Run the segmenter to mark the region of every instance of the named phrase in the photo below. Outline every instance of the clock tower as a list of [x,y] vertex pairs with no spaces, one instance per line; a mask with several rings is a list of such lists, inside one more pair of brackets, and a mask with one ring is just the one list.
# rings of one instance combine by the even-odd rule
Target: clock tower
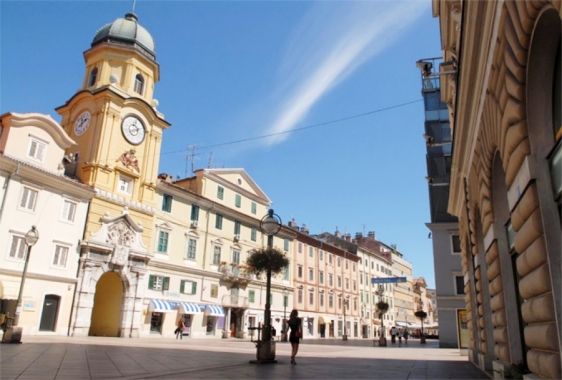
[[155,84],[159,81],[159,66],[156,61],[154,40],[148,31],[140,25],[135,14],[129,13],[98,30],[93,39],[90,49],[84,52],[86,67],[82,84],[76,94],[56,111],[62,116],[61,126],[78,144],[67,151],[67,157],[75,168],[75,175],[85,183],[96,188],[98,194],[92,203],[86,237],[99,228],[99,220],[106,212],[122,214],[124,206],[134,219],[140,220],[144,228],[143,238],[148,244],[151,236],[155,189],[163,131],[170,125],[157,109],[158,101],[153,97]]
[[89,49],[84,52],[85,72],[80,89],[65,104],[55,110],[62,116],[61,125],[77,144],[66,151],[67,169],[86,184],[96,188],[96,194],[91,202],[81,248],[81,261],[76,299],[73,309],[71,332],[74,337],[86,335],[136,337],[139,333],[148,261],[152,256],[156,185],[163,132],[170,125],[158,110],[158,101],[153,97],[155,84],[159,81],[159,66],[156,61],[154,40],[148,31],[140,25],[135,14],[129,13],[97,30]]

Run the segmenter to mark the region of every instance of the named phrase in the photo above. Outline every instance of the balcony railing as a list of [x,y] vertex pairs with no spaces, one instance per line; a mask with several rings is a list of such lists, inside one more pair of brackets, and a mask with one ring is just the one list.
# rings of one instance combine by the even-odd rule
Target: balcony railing
[[239,266],[230,264],[221,264],[219,267],[219,272],[223,273],[222,279],[226,281],[247,283],[251,281],[251,280],[255,278],[254,274],[248,271],[244,268],[240,268]]
[[249,304],[248,297],[242,296],[241,296],[226,295],[222,297],[222,303],[223,307],[248,308]]

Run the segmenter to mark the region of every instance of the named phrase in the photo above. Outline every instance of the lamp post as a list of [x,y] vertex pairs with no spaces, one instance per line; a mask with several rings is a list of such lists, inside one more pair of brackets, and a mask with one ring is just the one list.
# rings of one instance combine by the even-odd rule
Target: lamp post
[[21,341],[22,329],[17,327],[19,322],[19,318],[22,310],[22,298],[23,292],[27,271],[32,246],[36,244],[39,238],[39,233],[35,226],[31,226],[33,227],[26,233],[25,238],[26,249],[25,262],[20,285],[18,296],[15,316],[12,324],[6,330],[3,337],[3,341],[14,343],[20,343]]
[[[426,340],[423,331],[423,322],[424,318],[420,318],[421,322],[421,327],[420,342],[422,343],[426,343]],[[423,312],[424,311],[423,306],[423,301],[420,295],[419,304],[419,311]]]
[[[270,303],[271,293],[271,278],[272,272],[270,267],[266,274],[266,301],[264,315],[264,323],[262,331],[262,341],[257,345],[258,352],[257,357],[260,362],[275,362],[275,342],[271,342],[271,307]],[[267,243],[268,250],[273,248],[273,237],[280,231],[282,224],[280,217],[274,213],[274,209],[269,209],[268,214],[261,219],[260,224],[260,229],[264,234],[268,236]]]
[[346,307],[350,306],[349,305],[349,295],[347,295],[344,299],[342,296],[343,304],[343,310],[344,324],[342,340],[348,340],[347,330],[346,319]]
[[286,342],[287,340],[287,326],[286,313],[286,309],[288,301],[289,292],[287,288],[285,286],[282,295],[283,293],[284,310],[284,314],[282,332],[282,341]]

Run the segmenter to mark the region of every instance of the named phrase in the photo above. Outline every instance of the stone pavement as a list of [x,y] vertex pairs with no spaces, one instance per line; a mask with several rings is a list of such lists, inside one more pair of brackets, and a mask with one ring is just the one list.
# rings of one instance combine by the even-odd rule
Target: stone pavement
[[439,349],[436,340],[423,345],[417,340],[410,340],[407,346],[373,347],[372,340],[351,340],[331,339],[303,340],[297,356],[297,365],[290,365],[290,343],[277,342],[277,364],[248,364],[256,355],[255,345],[248,340],[228,339],[224,340],[147,338],[134,339],[93,337],[75,338],[56,336],[24,336],[21,344],[0,344],[0,380],[19,379],[66,379],[70,380],[93,379],[342,379],[487,379],[491,378],[469,362],[466,356],[461,356],[458,349]]

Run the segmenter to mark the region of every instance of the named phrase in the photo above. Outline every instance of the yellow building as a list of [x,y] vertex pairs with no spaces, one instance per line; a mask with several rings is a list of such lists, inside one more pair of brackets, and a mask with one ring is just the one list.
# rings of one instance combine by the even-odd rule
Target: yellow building
[[155,59],[154,41],[149,33],[138,23],[136,15],[129,14],[102,27],[95,35],[90,49],[84,52],[85,72],[81,89],[56,111],[62,116],[61,126],[77,143],[67,150],[67,156],[73,159],[75,166],[75,175],[85,183],[96,188],[96,194],[91,202],[84,238],[81,244],[81,264],[79,270],[79,281],[71,324],[71,335],[124,336],[139,336],[143,294],[146,282],[146,266],[152,255],[152,244],[156,181],[163,130],[170,125],[156,108],[158,103],[153,97],[155,83],[159,81],[159,66]]

